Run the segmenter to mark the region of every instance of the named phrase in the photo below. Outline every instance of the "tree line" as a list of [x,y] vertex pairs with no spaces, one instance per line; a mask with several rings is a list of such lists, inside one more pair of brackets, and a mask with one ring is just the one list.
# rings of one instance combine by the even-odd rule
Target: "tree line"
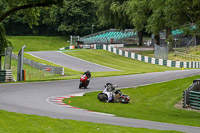
[[[158,45],[159,43],[159,35],[160,31],[165,30],[167,34],[167,38],[170,38],[172,29],[182,29],[186,33],[192,35],[197,35],[200,23],[200,0],[0,0],[0,46],[2,50],[9,44],[9,41],[5,38],[5,34],[10,35],[85,35],[91,33],[92,26],[93,24],[96,31],[110,28],[125,29],[129,28],[133,29],[138,32],[140,46],[142,44],[143,34],[145,32],[150,34],[154,34]],[[195,25],[196,29],[191,32],[188,27],[191,25]]]

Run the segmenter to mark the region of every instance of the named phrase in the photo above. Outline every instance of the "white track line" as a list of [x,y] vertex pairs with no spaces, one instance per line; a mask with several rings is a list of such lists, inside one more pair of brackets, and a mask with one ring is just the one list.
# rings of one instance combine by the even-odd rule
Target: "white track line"
[[85,62],[99,66],[104,67],[109,69],[113,69],[115,71],[123,71],[121,70],[120,70],[109,67],[98,64],[84,60],[77,57],[71,56],[65,53],[64,53],[57,51],[58,52],[66,56],[70,56],[69,57],[77,59]]
[[89,113],[100,115],[109,116],[114,116],[116,115],[104,113],[92,111],[87,110],[71,106],[71,105],[66,104],[62,102],[63,99],[68,98],[79,96],[84,96],[82,95],[86,93],[75,93],[77,94],[72,94],[64,96],[54,96],[47,98],[46,102],[47,101],[49,103],[54,104],[52,105],[64,106],[68,108],[70,108],[80,110],[85,111]]

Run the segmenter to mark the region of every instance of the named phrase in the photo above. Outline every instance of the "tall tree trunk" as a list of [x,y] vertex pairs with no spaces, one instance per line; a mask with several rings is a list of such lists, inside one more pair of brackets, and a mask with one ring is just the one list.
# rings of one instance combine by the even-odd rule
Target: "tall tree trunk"
[[155,34],[156,45],[160,45],[160,35],[158,33],[156,36]]
[[143,36],[142,31],[140,31],[138,32],[139,42],[139,46],[142,46],[143,44]]
[[1,67],[2,63],[1,64],[2,60],[1,62],[2,58],[0,54],[0,69],[1,71]]
[[167,40],[170,34],[171,36],[172,29],[168,27],[167,26],[166,33],[166,38]]

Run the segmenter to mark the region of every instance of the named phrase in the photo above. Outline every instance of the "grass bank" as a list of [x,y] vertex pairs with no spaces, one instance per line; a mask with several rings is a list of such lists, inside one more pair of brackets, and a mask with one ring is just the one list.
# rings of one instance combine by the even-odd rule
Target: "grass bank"
[[115,133],[119,132],[140,133],[147,133],[145,132],[152,133],[179,133],[175,131],[163,131],[155,130],[140,128],[134,128],[117,126],[102,124],[98,124],[94,123],[86,122],[71,120],[66,120],[56,119],[45,117],[38,116],[34,115],[28,115],[15,113],[11,113],[6,111],[1,111],[0,109],[0,133],[60,133],[64,132],[79,133],[101,133],[110,132]]
[[[89,61],[95,63],[109,67],[114,68],[119,70],[119,71],[99,72],[92,72],[92,77],[114,76],[121,75],[136,74],[152,72],[157,72],[173,70],[181,70],[178,68],[168,67],[156,65],[151,64],[139,61],[134,60],[129,58],[124,57],[111,53],[107,51],[101,50],[95,50],[81,49],[79,50],[66,50],[64,53]],[[78,71],[76,71],[65,67],[64,66],[65,76],[59,76],[51,77],[51,80],[68,79],[73,79],[81,77],[79,76],[84,72]],[[37,62],[57,67],[63,67],[53,63],[37,58],[26,53],[23,56],[36,62]]]
[[13,48],[13,52],[19,52],[24,44],[25,45],[26,45],[25,51],[46,51],[57,50],[62,47],[65,47],[70,45],[69,42],[66,42],[70,39],[69,38],[60,36],[46,37],[48,36],[7,36],[8,40],[11,41],[12,44],[14,49]]
[[[193,59],[189,57],[189,53],[191,55],[199,55],[200,57],[200,51],[199,53],[200,49],[200,46],[195,46],[197,47],[190,47],[186,48],[184,47],[180,48],[176,48],[175,50],[183,53],[187,53],[188,55],[186,58],[184,54],[181,56],[175,56],[175,55],[174,51],[169,51],[168,56],[168,60],[179,61],[185,61],[183,62],[190,61],[197,61],[197,59],[194,59],[193,57]],[[154,51],[141,51],[139,52],[140,51],[136,52],[136,53],[147,56],[152,57],[154,57]],[[199,62],[199,59],[198,60]]]
[[87,49],[87,50],[65,52],[66,54],[82,59],[95,63],[105,66],[117,69],[118,71],[102,72],[98,72],[92,73],[92,76],[96,77],[103,76],[112,76],[121,75],[136,74],[154,72],[158,71],[157,72],[173,70],[181,70],[180,68],[170,67],[163,66],[157,65],[152,64],[139,61],[135,60],[125,57],[103,50],[91,50]]
[[[35,57],[29,54],[25,53],[24,56],[25,57],[33,61],[44,64],[57,67],[63,67],[58,65],[57,65],[51,62],[46,61]],[[70,76],[68,77],[78,75],[81,76],[79,75],[83,73],[84,72],[77,71],[64,67],[64,70],[65,78],[69,78],[67,77]]]
[[[70,98],[70,105],[81,108],[93,111],[115,114],[116,116],[132,118],[147,120],[162,122],[194,126],[200,126],[200,122],[199,118],[200,116],[200,112],[190,111],[174,107],[176,104],[182,100],[183,90],[187,89],[193,81],[193,79],[198,79],[200,76],[195,76],[187,78],[179,79],[167,82],[160,83],[137,87],[138,88],[131,88],[120,90],[125,94],[129,95],[131,100],[129,104],[113,103],[106,103],[100,102],[97,98],[97,94],[100,92],[95,92],[87,93],[82,97],[76,97]],[[64,102],[67,103],[69,99],[65,99]]]
[[[121,75],[136,74],[154,72],[158,71],[158,72],[162,71],[175,70],[181,70],[178,68],[174,68],[156,65],[151,64],[138,61],[110,53],[110,52],[102,50],[87,50],[84,49],[80,50],[70,50],[66,52],[67,54],[89,61],[102,65],[120,70],[121,71],[100,72],[93,72],[92,75],[94,77],[112,76]],[[17,54],[18,52],[25,43],[27,45],[24,52],[29,51],[38,51],[57,50],[62,47],[69,46],[69,43],[66,41],[70,38],[62,37],[55,37],[35,36],[8,36],[8,38],[12,43],[14,48],[13,51]],[[64,68],[65,70],[65,76],[51,76],[50,80],[65,79],[70,79],[79,78],[80,76],[83,72],[73,70],[68,68]],[[34,57],[27,54],[25,54],[25,57],[37,62],[39,62],[45,64],[59,67],[60,66]]]

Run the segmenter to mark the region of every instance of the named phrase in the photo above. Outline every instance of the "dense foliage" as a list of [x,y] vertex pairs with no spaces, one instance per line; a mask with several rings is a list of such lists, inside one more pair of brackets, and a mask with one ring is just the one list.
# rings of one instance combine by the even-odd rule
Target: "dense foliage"
[[[168,37],[170,34],[172,29],[184,29],[188,34],[192,35],[196,35],[200,24],[200,0],[190,0],[192,1],[184,0],[159,0],[161,1],[155,0],[62,0],[12,0],[0,0],[0,21],[3,25],[1,29],[5,28],[8,35],[85,35],[90,34],[92,29],[92,25],[94,25],[96,30],[102,28],[114,28],[123,29],[132,28],[139,33],[139,38],[140,44],[142,44],[142,35],[143,31],[157,35],[159,40],[159,32],[166,29]],[[195,31],[191,32],[187,27],[195,24],[196,28],[197,27]],[[2,30],[1,33],[5,33]],[[1,45],[1,47],[6,45]]]
[[[46,7],[34,9],[38,11],[36,12],[35,10],[35,16],[37,17],[28,17],[28,19],[32,20],[36,26],[33,26],[31,30],[26,20],[23,18],[27,18],[27,15],[23,12],[19,12],[16,14],[14,14],[8,19],[4,22],[4,25],[7,31],[8,36],[9,35],[31,35],[29,34],[38,35],[64,35],[68,34],[77,35],[82,35],[91,33],[91,26],[93,25],[97,25],[96,9],[96,5],[93,1],[89,0],[64,0],[62,6],[58,5],[54,5],[51,7]],[[19,27],[15,27],[15,25],[19,25]]]
[[3,26],[2,23],[6,22],[6,19],[10,20],[9,19],[10,15],[14,14],[19,11],[21,11],[22,14],[23,12],[23,16],[24,20],[22,19],[17,19],[22,21],[26,20],[30,27],[32,27],[33,24],[38,24],[37,22],[39,14],[39,7],[44,7],[49,6],[55,4],[62,4],[62,0],[0,0],[0,45],[1,51],[0,49],[0,54],[3,54],[4,48],[6,48],[10,44],[5,37],[5,31]]

